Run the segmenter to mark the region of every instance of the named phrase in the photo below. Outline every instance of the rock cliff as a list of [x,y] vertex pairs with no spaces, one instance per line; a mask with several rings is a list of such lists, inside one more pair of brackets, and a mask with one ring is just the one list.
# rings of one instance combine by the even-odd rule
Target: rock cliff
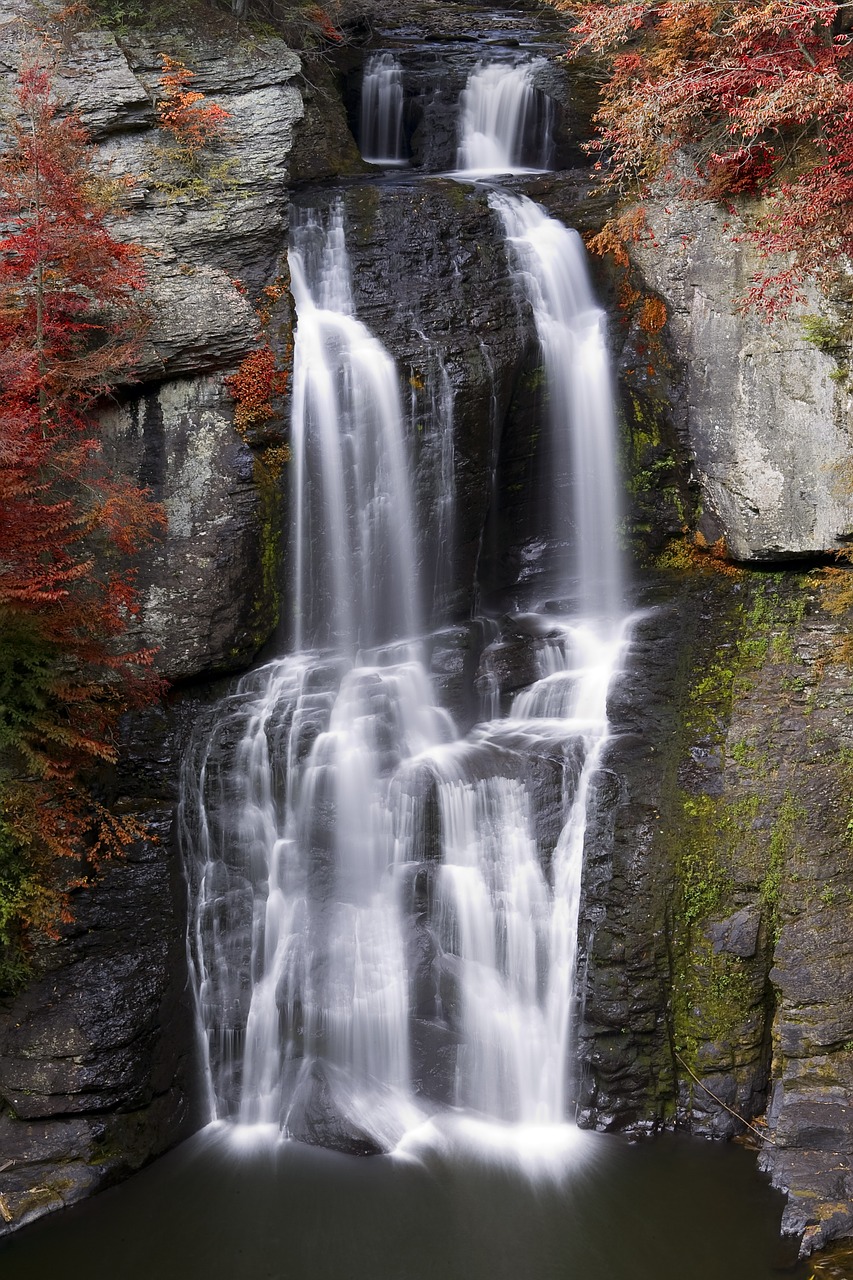
[[853,394],[840,357],[810,341],[800,312],[822,314],[829,328],[844,322],[847,307],[813,295],[806,305],[770,323],[754,313],[744,313],[739,303],[753,277],[767,269],[748,240],[745,221],[712,204],[689,204],[677,199],[644,204],[648,234],[631,250],[645,281],[668,305],[668,336],[677,354],[683,380],[677,400],[681,429],[685,432],[700,487],[708,542],[724,537],[731,556],[742,562],[790,561],[847,546],[853,529],[853,500],[849,480],[853,423]]

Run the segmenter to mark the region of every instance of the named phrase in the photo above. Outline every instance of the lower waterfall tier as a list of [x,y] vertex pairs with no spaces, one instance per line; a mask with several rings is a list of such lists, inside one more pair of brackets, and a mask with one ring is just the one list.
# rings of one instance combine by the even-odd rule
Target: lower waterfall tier
[[605,700],[625,639],[550,620],[539,622],[540,681],[515,700],[507,718],[482,723],[466,738],[457,737],[451,717],[435,705],[418,646],[395,646],[361,667],[307,654],[279,661],[246,677],[187,761],[181,816],[193,901],[192,945],[213,1115],[249,1125],[273,1125],[289,1136],[351,1152],[388,1151],[440,1105],[454,1104],[494,1120],[559,1125],[572,1114],[571,1053],[579,905],[588,791],[606,735]]

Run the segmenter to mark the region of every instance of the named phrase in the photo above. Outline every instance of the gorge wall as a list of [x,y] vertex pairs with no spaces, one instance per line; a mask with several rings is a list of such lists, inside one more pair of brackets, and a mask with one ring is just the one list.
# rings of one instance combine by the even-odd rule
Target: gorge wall
[[[184,940],[185,889],[172,838],[178,771],[192,722],[289,618],[282,508],[287,501],[286,422],[277,420],[257,439],[238,433],[224,380],[254,344],[258,321],[249,300],[284,271],[290,204],[343,201],[358,313],[391,351],[406,379],[421,520],[435,528],[439,497],[429,405],[446,383],[452,390],[459,515],[451,564],[438,576],[432,669],[440,695],[462,725],[477,718],[475,690],[490,680],[503,699],[532,680],[535,640],[510,619],[495,633],[470,620],[483,602],[497,618],[543,570],[547,548],[530,510],[531,483],[541,462],[532,409],[542,388],[532,316],[515,298],[498,220],[481,189],[439,176],[367,186],[353,133],[363,50],[357,43],[309,65],[279,40],[230,29],[219,34],[66,32],[58,87],[78,107],[102,158],[137,179],[121,234],[149,246],[153,327],[138,381],[104,409],[105,446],[117,469],[150,487],[168,510],[168,535],[139,565],[143,638],[176,688],[166,708],[128,724],[125,760],[104,788],[114,803],[147,817],[157,837],[74,898],[75,922],[60,943],[40,946],[34,980],[0,1006],[0,1228],[9,1229],[122,1177],[199,1125]],[[769,327],[740,315],[736,300],[752,264],[710,208],[660,202],[646,210],[657,242],[635,246],[635,272],[667,306],[669,322],[653,360],[638,316],[615,307],[616,283],[599,267],[601,293],[613,303],[612,339],[619,372],[627,488],[626,539],[635,551],[638,618],[628,668],[611,697],[613,731],[590,820],[582,934],[585,981],[581,1028],[582,1123],[639,1132],[677,1123],[698,1133],[728,1137],[767,1112],[762,1161],[790,1193],[784,1226],[810,1249],[853,1231],[853,931],[850,791],[853,753],[844,621],[826,613],[817,581],[784,565],[845,547],[853,522],[849,384],[795,320]],[[557,216],[586,230],[604,219],[577,148],[588,92],[557,60],[559,29],[517,10],[503,17],[427,6],[409,12],[406,36],[375,19],[373,43],[403,47],[413,161],[433,171],[453,164],[455,93],[488,43],[526,39],[535,24],[547,61],[538,82],[558,108],[557,173],[528,180],[523,188]],[[159,148],[153,101],[162,49],[195,69],[198,88],[232,112],[228,171],[203,192],[181,184]],[[33,16],[7,2],[0,6],[0,68],[11,82]],[[682,535],[698,527],[708,545],[723,537],[740,570],[692,550]],[[439,47],[445,60],[445,95],[434,92]],[[286,301],[280,318],[283,351],[290,321]]]

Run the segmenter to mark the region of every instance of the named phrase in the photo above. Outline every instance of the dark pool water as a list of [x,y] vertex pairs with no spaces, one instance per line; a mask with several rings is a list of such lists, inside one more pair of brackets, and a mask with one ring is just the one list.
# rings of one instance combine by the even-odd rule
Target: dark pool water
[[0,1246],[1,1280],[331,1280],[784,1280],[807,1280],[809,1269],[783,1270],[777,1235],[782,1202],[755,1169],[754,1157],[740,1149],[670,1138],[635,1145],[605,1135],[584,1135],[562,1171],[531,1179],[515,1160],[440,1147],[408,1159],[344,1157],[294,1144],[239,1152],[219,1134],[208,1130],[120,1187],[28,1228]]

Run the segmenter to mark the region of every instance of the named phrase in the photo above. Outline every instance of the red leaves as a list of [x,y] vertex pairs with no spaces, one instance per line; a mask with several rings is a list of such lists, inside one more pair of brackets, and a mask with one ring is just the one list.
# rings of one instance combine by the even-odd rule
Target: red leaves
[[[129,650],[120,641],[138,608],[131,576],[116,560],[152,538],[164,517],[146,492],[106,474],[89,412],[98,398],[133,366],[144,325],[137,297],[143,282],[141,249],[114,239],[105,219],[115,208],[116,185],[93,172],[85,134],[75,114],[59,116],[47,70],[25,65],[17,95],[21,115],[7,122],[11,143],[0,159],[0,282],[0,803],[0,943],[11,939],[15,919],[51,928],[65,911],[49,863],[56,855],[95,859],[135,838],[139,828],[109,816],[94,800],[84,780],[88,767],[115,758],[115,733],[121,713],[148,700],[158,686],[150,675],[151,651]],[[10,882],[9,862],[19,870]]]
[[598,114],[599,136],[592,148],[609,157],[608,184],[641,193],[678,150],[694,157],[697,178],[684,186],[687,197],[720,199],[743,194],[770,195],[775,205],[767,221],[757,227],[753,237],[764,255],[796,254],[797,264],[755,282],[747,300],[769,313],[790,301],[804,272],[824,277],[833,270],[832,256],[853,253],[853,89],[847,65],[853,49],[849,36],[832,34],[840,6],[818,0],[807,5],[786,0],[742,0],[737,4],[688,0],[593,3],[566,0],[559,6],[578,16],[572,55],[591,53],[607,57],[610,73]]
[[160,127],[167,132],[189,160],[195,160],[202,151],[222,140],[230,113],[220,106],[206,101],[204,94],[189,87],[196,74],[180,61],[162,53],[160,59],[163,65],[160,81],[162,96],[158,104],[158,120]]
[[235,402],[235,424],[240,431],[259,425],[275,416],[271,401],[274,395],[283,394],[287,385],[287,372],[275,370],[275,354],[267,343],[247,355],[236,373],[224,380]]
[[308,11],[308,18],[314,23],[325,38],[335,43],[340,43],[343,38],[342,32],[337,28],[328,12],[319,6],[314,5]]

